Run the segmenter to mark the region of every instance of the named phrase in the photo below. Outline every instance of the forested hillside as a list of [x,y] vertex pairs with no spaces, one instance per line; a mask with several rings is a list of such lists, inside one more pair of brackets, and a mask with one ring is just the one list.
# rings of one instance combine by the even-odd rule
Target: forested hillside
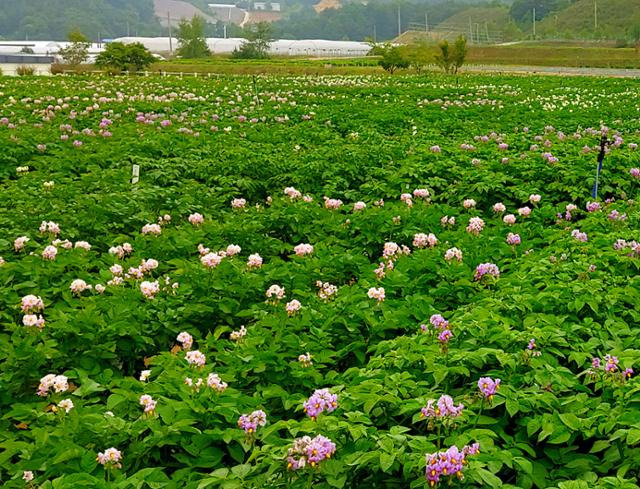
[[154,14],[153,0],[3,0],[0,10],[0,36],[5,39],[19,39],[64,40],[71,29],[79,28],[91,39],[119,37],[127,34],[127,28],[132,35],[160,35],[162,30]]

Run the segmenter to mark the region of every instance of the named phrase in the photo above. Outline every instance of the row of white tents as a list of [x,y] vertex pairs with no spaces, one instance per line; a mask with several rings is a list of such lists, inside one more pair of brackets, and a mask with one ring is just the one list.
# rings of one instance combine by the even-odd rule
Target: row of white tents
[[[366,55],[372,49],[368,44],[360,42],[320,40],[275,40],[270,45],[269,51],[271,55],[335,57],[354,57]],[[42,41],[0,41],[0,53],[9,55],[27,53],[43,56],[55,56],[61,48],[67,46],[68,42]],[[154,54],[167,55],[178,48],[178,40],[174,38],[162,37],[149,38],[145,37],[124,37],[112,40],[128,44],[137,42],[142,44]],[[239,47],[245,40],[241,38],[206,38],[207,44],[213,54],[229,54]],[[97,55],[104,49],[105,43],[97,44],[90,45],[89,53],[91,58]]]

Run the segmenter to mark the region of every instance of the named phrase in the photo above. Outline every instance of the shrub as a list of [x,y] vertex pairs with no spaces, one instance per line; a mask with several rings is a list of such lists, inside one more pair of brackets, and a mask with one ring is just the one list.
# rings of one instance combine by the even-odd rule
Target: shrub
[[125,71],[140,71],[145,69],[155,61],[155,57],[140,43],[126,44],[118,42],[113,42],[108,44],[105,50],[99,54],[96,60],[96,65],[107,70],[110,73],[114,71],[120,72]]
[[34,75],[36,70],[34,66],[20,65],[16,70],[16,74],[19,76],[32,76]]
[[384,70],[391,74],[393,74],[397,69],[408,68],[410,64],[409,60],[404,57],[402,52],[399,47],[386,44],[380,50],[382,57],[378,63]]

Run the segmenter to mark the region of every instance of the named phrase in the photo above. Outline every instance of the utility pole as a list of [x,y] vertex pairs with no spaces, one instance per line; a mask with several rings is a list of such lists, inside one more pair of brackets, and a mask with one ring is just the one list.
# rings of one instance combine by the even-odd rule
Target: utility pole
[[473,28],[472,21],[471,17],[469,17],[469,21],[470,37],[470,41],[473,45]]
[[429,32],[428,15],[427,11],[426,13],[425,11],[425,32]]
[[535,41],[536,35],[536,10],[534,6],[533,11],[533,38]]
[[402,35],[401,34],[401,16],[400,7],[398,4],[397,14],[398,32],[398,36]]
[[489,43],[491,42],[490,39],[488,26],[488,22],[485,22],[485,30],[488,44]]
[[373,35],[374,43],[377,43],[377,33],[376,26],[374,23],[373,28]]
[[169,10],[167,13],[168,26],[169,34],[169,49],[171,55],[173,52],[172,37],[172,33],[171,18]]
[[598,28],[598,15],[597,4],[597,0],[594,0],[594,27],[596,31]]
[[127,37],[130,37],[130,24],[128,20],[127,23]]

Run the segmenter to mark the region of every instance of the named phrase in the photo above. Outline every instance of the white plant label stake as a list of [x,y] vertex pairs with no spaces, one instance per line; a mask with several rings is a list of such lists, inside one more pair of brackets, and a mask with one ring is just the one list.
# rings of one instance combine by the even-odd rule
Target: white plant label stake
[[134,164],[132,167],[132,176],[131,183],[135,185],[136,184],[138,183],[139,179],[139,172],[140,168],[139,165]]

